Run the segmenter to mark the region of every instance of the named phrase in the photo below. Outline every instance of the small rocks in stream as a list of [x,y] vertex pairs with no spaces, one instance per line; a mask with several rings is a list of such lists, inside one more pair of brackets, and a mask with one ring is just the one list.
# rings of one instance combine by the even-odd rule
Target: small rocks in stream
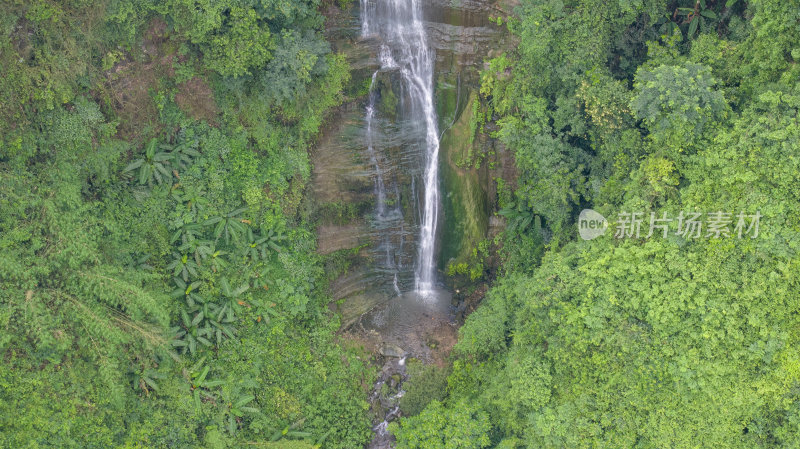
[[401,373],[397,372],[392,374],[389,378],[389,387],[392,389],[397,389],[402,381],[403,381]]
[[372,442],[368,445],[368,449],[388,449],[392,447],[393,438],[387,431],[388,423],[402,415],[399,406],[399,401],[405,393],[402,383],[406,380],[405,351],[394,345],[384,343],[380,349],[382,355],[385,348],[390,350],[386,353],[398,354],[403,353],[402,357],[391,355],[384,355],[385,359],[369,398],[372,412],[375,414],[373,422],[373,430],[375,434]]
[[384,343],[379,347],[379,352],[382,356],[387,357],[391,357],[402,358],[406,356],[406,351],[399,347],[390,343]]

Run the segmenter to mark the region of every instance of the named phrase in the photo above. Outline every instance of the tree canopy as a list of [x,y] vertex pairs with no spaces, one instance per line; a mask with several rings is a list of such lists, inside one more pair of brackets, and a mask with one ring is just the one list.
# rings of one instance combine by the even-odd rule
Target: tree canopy
[[[798,152],[796,35],[799,3],[771,1],[661,1],[613,2],[542,0],[521,3],[506,20],[517,46],[489,62],[482,76],[482,107],[498,127],[494,134],[516,155],[517,186],[501,215],[536,217],[542,226],[510,226],[499,238],[505,258],[501,264],[503,274],[461,330],[445,399],[431,404],[416,417],[402,419],[397,432],[399,447],[445,447],[418,442],[431,428],[426,413],[489,416],[488,446],[497,448],[618,447],[791,448],[800,445],[800,360],[798,356],[798,254],[799,244]],[[577,236],[577,214],[584,208],[594,209],[610,221],[606,235],[586,241]],[[715,232],[706,226],[697,235],[681,231],[677,217],[686,217],[699,212],[705,226],[713,219],[725,225]],[[640,211],[643,219],[640,236],[613,236],[625,217]],[[673,218],[647,238],[650,216]],[[751,225],[754,215],[761,220],[757,237]],[[453,447],[478,447],[477,439]],[[737,231],[737,216],[747,221]]]

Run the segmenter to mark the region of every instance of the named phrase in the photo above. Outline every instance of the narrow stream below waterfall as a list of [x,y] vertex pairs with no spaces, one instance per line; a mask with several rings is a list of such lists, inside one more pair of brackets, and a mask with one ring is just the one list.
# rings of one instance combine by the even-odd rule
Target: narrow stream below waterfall
[[387,449],[391,447],[392,437],[387,431],[387,424],[400,416],[399,401],[405,392],[403,384],[407,378],[404,362],[411,356],[426,363],[444,364],[444,358],[456,341],[457,327],[452,305],[452,295],[449,291],[437,289],[421,294],[413,291],[405,293],[370,311],[362,316],[353,330],[360,340],[372,345],[376,353],[382,356],[383,363],[377,379],[370,395],[370,402],[376,417],[373,424],[374,437],[367,449]]
[[[430,340],[437,328],[446,329],[453,324],[450,293],[437,287],[436,240],[440,206],[439,153],[439,136],[433,87],[434,53],[427,40],[419,0],[361,0],[362,38],[379,41],[379,68],[372,74],[365,114],[365,139],[370,162],[375,170],[374,189],[376,201],[373,222],[376,229],[392,229],[392,223],[404,220],[398,201],[391,209],[387,203],[387,184],[380,164],[381,148],[376,143],[376,108],[379,97],[375,86],[378,73],[391,71],[398,75],[397,94],[408,126],[410,141],[418,146],[421,186],[420,200],[413,204],[414,214],[418,219],[417,257],[414,263],[414,289],[403,293],[397,280],[401,267],[394,258],[391,236],[387,234],[378,240],[386,256],[375,261],[388,273],[393,273],[393,292],[396,296],[362,315],[357,322],[364,338],[380,340],[380,353],[387,358],[371,395],[376,418],[374,439],[369,447],[374,449],[391,447],[391,437],[387,431],[387,423],[400,415],[398,400],[403,395],[402,383],[406,377],[404,362],[407,354],[431,363],[434,357],[431,351],[437,345]],[[383,386],[394,378],[393,395],[385,398]]]

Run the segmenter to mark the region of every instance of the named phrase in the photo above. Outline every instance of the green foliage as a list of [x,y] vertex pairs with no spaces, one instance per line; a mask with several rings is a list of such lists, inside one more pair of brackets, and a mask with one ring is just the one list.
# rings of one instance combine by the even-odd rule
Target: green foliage
[[153,179],[159,184],[172,179],[172,175],[167,168],[168,161],[174,157],[161,147],[162,151],[156,152],[159,147],[157,139],[153,138],[147,145],[145,149],[145,153],[143,157],[132,162],[122,171],[129,172],[136,170],[138,173],[137,177],[139,184],[152,184]]
[[221,26],[225,31],[221,33],[214,33],[208,42],[208,50],[206,50],[206,65],[222,75],[231,76],[238,76],[250,73],[251,68],[263,66],[270,58],[275,45],[266,24],[259,23],[255,10],[233,6]]
[[727,105],[721,92],[714,89],[715,82],[708,67],[692,63],[681,66],[668,66],[662,65],[652,70],[637,72],[635,87],[637,95],[631,102],[631,109],[637,117],[643,120],[656,144],[667,145],[681,149],[681,144],[685,144],[702,135],[715,123],[724,119],[727,112]]
[[448,264],[447,273],[448,276],[466,276],[471,284],[483,277],[485,273],[485,264],[489,251],[489,241],[485,239],[479,242],[477,246],[473,248],[466,262]]
[[[0,25],[1,102],[6,106],[0,114],[0,273],[0,443],[1,447],[234,447],[250,443],[273,447],[353,448],[369,440],[370,428],[361,382],[368,370],[362,362],[333,342],[338,322],[327,310],[326,280],[309,224],[295,214],[310,172],[307,150],[330,108],[338,104],[350,71],[342,56],[333,55],[319,32],[322,22],[314,2],[266,3],[169,1],[131,1],[3,4]],[[185,86],[205,88],[210,81],[213,127],[184,115]],[[127,101],[138,96],[154,108],[152,114],[126,113]],[[259,85],[272,72],[291,78],[288,87]],[[270,102],[249,115],[265,96]]]
[[[505,273],[461,329],[445,397],[395,429],[400,447],[444,447],[444,442],[430,443],[437,417],[457,413],[485,413],[492,447],[613,447],[792,448],[800,442],[797,416],[800,383],[797,306],[800,199],[798,195],[798,85],[790,41],[796,32],[797,2],[613,2],[601,10],[596,2],[535,2],[521,5],[507,23],[520,40],[516,49],[491,61],[482,78],[484,101],[493,105],[497,136],[514,151],[520,176],[513,197],[498,186],[507,227],[502,240]],[[582,208],[594,208],[610,219],[625,210],[677,216],[680,211],[761,213],[761,230],[758,238],[681,238],[673,221],[666,238],[614,239],[610,234],[587,242],[576,239],[573,221]],[[531,237],[541,233],[546,244],[541,259],[528,256],[543,244]],[[541,216],[541,226],[531,226]]]
[[414,417],[402,419],[399,426],[394,423],[390,424],[390,430],[397,438],[397,449],[431,449],[435,448],[452,449],[479,449],[488,447],[490,443],[488,435],[489,427],[487,416],[484,412],[472,410],[468,404],[464,403],[457,404],[451,408],[445,408],[440,401],[433,400],[420,415]]
[[[581,150],[567,143],[543,134],[540,134],[529,140],[509,141],[517,146],[516,163],[520,175],[527,182],[515,193],[521,202],[527,203],[528,215],[540,214],[557,239],[562,238],[576,208],[583,198],[588,196],[586,181],[584,174],[585,166],[580,162],[586,157]],[[525,228],[531,225],[530,216],[512,229]]]
[[741,68],[743,81],[749,89],[757,90],[761,86],[768,83],[779,81],[790,83],[797,79],[798,69],[796,62],[800,56],[797,45],[800,32],[795,25],[799,14],[796,2],[782,2],[762,0],[746,2],[752,14],[751,29],[741,50],[745,55],[745,66]]
[[217,239],[223,237],[226,245],[230,245],[232,243],[237,244],[241,243],[247,228],[242,221],[241,214],[248,208],[237,208],[237,209],[216,217],[211,218],[203,222],[203,226],[213,226],[213,236]]
[[434,400],[440,401],[444,399],[446,388],[447,370],[441,368],[435,365],[426,365],[416,360],[412,360],[407,363],[407,372],[409,379],[402,385],[406,391],[400,400],[399,404],[404,416],[413,416],[419,414],[425,407],[429,403]]
[[[4,2],[0,19],[0,180],[0,447],[314,447],[350,449],[363,446],[372,436],[363,386],[372,377],[364,362],[335,343],[338,320],[327,311],[326,281],[333,272],[346,269],[349,255],[317,256],[311,225],[298,211],[311,170],[307,149],[349,82],[349,64],[323,40],[319,2],[59,1]],[[520,3],[513,17],[502,18],[519,45],[493,58],[481,73],[481,98],[472,104],[471,135],[488,130],[514,153],[518,175],[513,192],[499,183],[504,275],[461,329],[451,371],[414,367],[402,405],[409,416],[391,426],[399,448],[672,447],[791,448],[800,442],[798,282],[800,149],[797,1],[546,0]],[[620,211],[760,211],[763,228],[758,239],[575,240],[574,217],[586,206],[612,217]],[[485,241],[456,272],[480,276],[488,245]],[[186,101],[206,96],[209,125],[184,115]],[[329,221],[359,214],[351,206],[329,206]]]
[[280,105],[289,105],[304,93],[305,87],[313,75],[323,74],[328,70],[323,55],[330,51],[329,44],[312,33],[304,35],[295,31],[286,30],[281,36],[279,44],[274,57],[260,79],[263,86],[269,86],[268,92],[271,96],[271,100]]
[[[493,358],[495,354],[502,353],[507,347],[511,322],[509,313],[511,308],[507,296],[502,294],[504,283],[489,292],[489,297],[497,296],[502,299],[494,301],[486,301],[486,305],[480,308],[470,315],[470,318],[459,331],[459,340],[454,350],[456,354],[469,355],[479,360],[487,360]],[[508,280],[509,284],[514,280]]]
[[[194,44],[198,45],[204,56],[204,61],[207,67],[224,76],[239,77],[245,75],[253,75],[263,69],[267,63],[276,59],[282,60],[281,51],[285,51],[286,35],[292,33],[294,29],[308,29],[319,24],[319,16],[312,8],[313,2],[301,1],[281,4],[265,2],[250,4],[233,1],[213,2],[206,1],[197,3],[184,0],[169,1],[159,8],[174,21],[176,30]],[[283,37],[277,39],[272,35],[275,29],[280,30]],[[297,61],[305,60],[302,55],[298,55]],[[275,87],[274,92],[282,90]]]

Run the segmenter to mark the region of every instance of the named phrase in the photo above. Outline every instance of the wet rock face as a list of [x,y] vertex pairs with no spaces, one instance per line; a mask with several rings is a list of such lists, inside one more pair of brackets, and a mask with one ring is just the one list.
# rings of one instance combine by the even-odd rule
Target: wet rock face
[[[437,51],[437,69],[449,72],[469,70],[479,67],[488,53],[495,45],[501,37],[500,30],[489,19],[493,9],[493,2],[479,1],[448,1],[440,0],[434,2],[426,14],[427,26],[427,32],[430,45]],[[458,62],[454,68],[448,61],[452,58]]]
[[[365,114],[372,74],[379,68],[379,41],[361,37],[360,6],[356,3],[351,10],[342,11],[332,8],[327,15],[327,34],[335,51],[346,54],[352,69],[352,81],[348,95],[351,99],[330,121],[312,155],[314,167],[312,185],[319,220],[318,237],[320,252],[339,260],[331,287],[334,300],[332,307],[342,313],[344,328],[356,323],[361,315],[396,296],[398,289],[404,292],[412,289],[420,219],[422,143],[408,136],[415,134],[406,113],[403,88],[397,72],[379,71],[373,86],[377,99],[377,111],[371,125],[375,128],[377,164],[372,161],[365,142]],[[440,154],[441,216],[438,231],[438,266],[441,273],[451,261],[464,257],[477,242],[486,237],[491,204],[487,188],[490,173],[486,170],[458,166],[464,155],[485,150],[479,147],[487,144],[468,137],[471,105],[479,87],[479,72],[485,58],[503,46],[504,33],[488,19],[499,10],[495,2],[482,0],[433,0],[423,2],[423,18],[429,44],[436,56],[433,83],[441,140]],[[391,219],[376,220],[376,196],[373,188],[379,171],[384,184],[386,208],[397,212]]]

